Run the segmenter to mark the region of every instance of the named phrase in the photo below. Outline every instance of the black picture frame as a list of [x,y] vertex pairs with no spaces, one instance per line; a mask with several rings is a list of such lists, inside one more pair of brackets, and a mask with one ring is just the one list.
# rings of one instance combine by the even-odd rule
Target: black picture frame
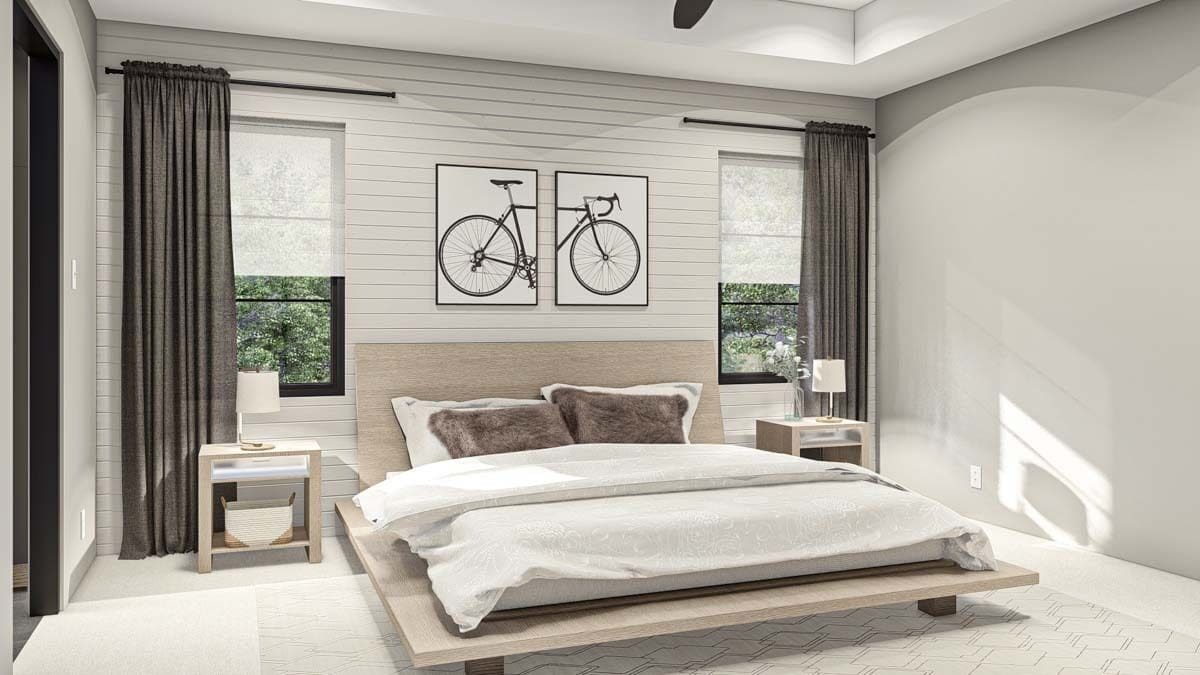
[[[555,265],[554,302],[556,306],[625,307],[649,307],[650,250],[649,241],[650,218],[649,209],[648,176],[642,175],[569,171],[555,171],[554,209],[554,253]],[[574,298],[564,299],[563,284],[569,273],[562,268],[563,256],[561,252],[569,240],[574,240],[584,233],[573,230],[565,235],[561,233],[563,211],[581,205],[575,205],[575,194],[563,202],[562,181],[564,176],[596,177],[601,183],[608,179],[642,182],[635,199],[642,201],[641,208],[637,210],[642,218],[640,225],[640,242],[637,236],[638,232],[631,230],[634,235],[634,242],[640,246],[640,260],[630,285],[639,284],[640,297],[638,301],[602,301],[597,298],[611,297],[590,292],[575,271],[570,272],[571,278],[575,279],[575,283],[597,299],[592,301],[579,301]],[[615,205],[613,211],[604,212],[603,217],[615,212]],[[583,295],[577,290],[572,295]],[[606,218],[596,215],[598,221]],[[568,201],[572,206],[563,207]],[[599,196],[602,190],[595,195],[585,196]]]
[[[434,254],[435,306],[466,306],[481,307],[534,306],[538,305],[537,251],[540,208],[537,197],[538,182],[540,175],[537,169],[488,165],[437,163],[435,167]],[[515,219],[518,245],[524,251],[523,255],[532,257],[534,268],[533,287],[529,289],[529,299],[524,301],[489,301],[470,298],[477,297],[490,297],[506,290],[515,283],[527,284],[527,280],[514,276],[499,289],[486,296],[473,296],[459,291],[445,275],[441,259],[441,253],[444,235],[443,228],[443,210],[447,201],[443,193],[443,171],[453,169],[493,172],[496,180],[510,180],[514,174],[525,175],[520,188],[524,191],[532,190],[532,198],[529,203],[524,204],[513,201],[511,212]],[[464,218],[477,215],[499,221],[500,217],[485,213],[471,213],[470,207],[464,207],[462,215],[449,216],[450,227]],[[480,178],[479,190],[484,191],[502,189],[484,182],[491,178]],[[503,214],[505,226],[512,230],[508,225],[510,212],[506,210]],[[527,215],[523,218],[519,213],[532,211],[532,217]],[[525,244],[525,235],[532,241],[530,245]],[[527,220],[528,226],[519,224],[522,219]],[[443,291],[443,279],[449,287]]]

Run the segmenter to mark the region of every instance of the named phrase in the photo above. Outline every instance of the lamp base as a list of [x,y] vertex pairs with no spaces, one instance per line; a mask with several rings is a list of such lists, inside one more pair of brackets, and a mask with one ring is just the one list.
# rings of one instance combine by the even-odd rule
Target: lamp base
[[240,444],[240,449],[244,451],[260,451],[274,449],[275,445],[271,443],[262,442],[242,441]]
[[819,423],[839,423],[844,421],[845,419],[831,416],[823,416],[821,417],[815,418],[815,421]]

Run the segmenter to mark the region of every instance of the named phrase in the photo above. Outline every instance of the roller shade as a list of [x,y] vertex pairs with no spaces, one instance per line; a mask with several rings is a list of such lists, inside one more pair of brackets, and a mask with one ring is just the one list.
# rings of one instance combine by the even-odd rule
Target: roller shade
[[803,173],[800,159],[782,159],[723,155],[720,162],[721,184],[720,204],[721,212],[721,279],[722,283],[799,284],[801,254]]
[[242,276],[304,276],[341,277],[345,274],[344,249],[344,131],[340,126],[308,125],[292,122],[236,121],[231,126],[230,151],[232,226],[235,274]]

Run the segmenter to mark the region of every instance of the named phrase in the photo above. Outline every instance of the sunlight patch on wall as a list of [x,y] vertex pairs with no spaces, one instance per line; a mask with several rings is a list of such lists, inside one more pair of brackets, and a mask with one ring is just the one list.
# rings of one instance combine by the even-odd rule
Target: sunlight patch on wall
[[1006,508],[1026,515],[1056,541],[1090,547],[1108,542],[1112,533],[1113,488],[1110,480],[1101,470],[1001,393],[999,397],[1000,437],[1000,455],[997,497]]

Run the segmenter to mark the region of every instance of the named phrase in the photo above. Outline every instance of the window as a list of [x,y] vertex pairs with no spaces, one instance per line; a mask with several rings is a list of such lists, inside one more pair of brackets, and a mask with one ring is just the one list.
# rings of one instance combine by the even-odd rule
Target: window
[[240,369],[264,368],[279,371],[281,396],[343,395],[344,389],[344,131],[337,127],[279,121],[237,121],[232,125],[230,140],[231,196],[238,335],[238,365]]
[[766,352],[778,342],[796,339],[802,223],[802,167],[799,160],[733,156],[722,156],[720,164],[721,278],[718,288],[720,383],[783,382],[782,378],[767,372],[763,360]]

